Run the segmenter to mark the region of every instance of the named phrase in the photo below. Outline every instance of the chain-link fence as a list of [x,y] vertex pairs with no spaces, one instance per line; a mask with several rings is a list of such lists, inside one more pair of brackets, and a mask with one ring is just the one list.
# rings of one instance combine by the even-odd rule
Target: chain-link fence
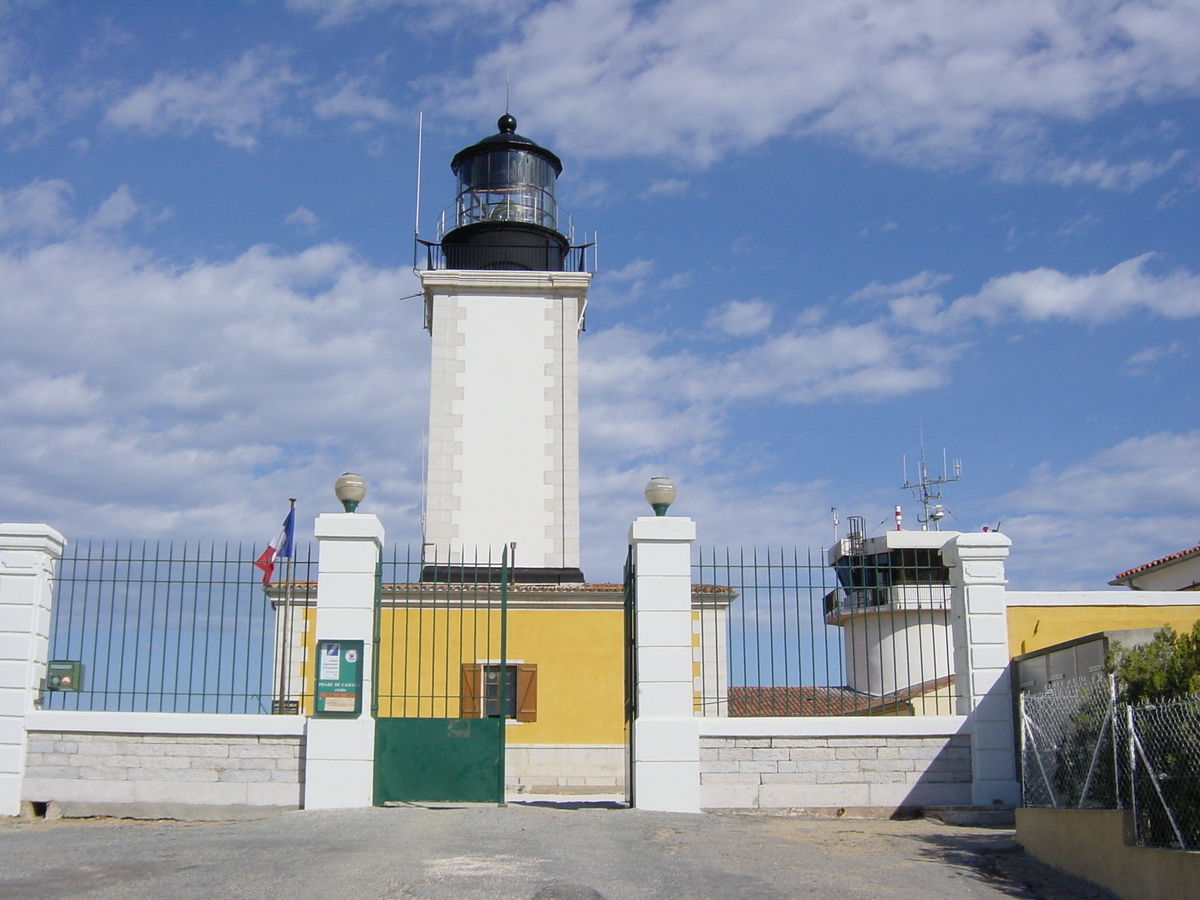
[[1045,693],[1021,695],[1022,784],[1026,807],[1132,809],[1137,840],[1141,845],[1200,850],[1200,694],[1158,704],[1133,705],[1117,703],[1117,684],[1111,676],[1095,676],[1066,682]]

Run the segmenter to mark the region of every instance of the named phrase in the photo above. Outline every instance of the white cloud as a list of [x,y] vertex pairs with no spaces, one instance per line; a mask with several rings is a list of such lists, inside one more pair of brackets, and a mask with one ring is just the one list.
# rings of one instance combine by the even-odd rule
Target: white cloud
[[988,281],[978,293],[956,299],[945,314],[950,321],[976,317],[992,323],[1014,313],[1027,321],[1042,321],[1054,318],[1092,322],[1110,321],[1141,310],[1176,319],[1200,315],[1200,277],[1181,268],[1161,276],[1146,271],[1155,254],[1147,253],[1118,264],[1104,272],[1075,276],[1045,267],[998,277]]
[[1128,374],[1135,375],[1144,375],[1149,367],[1161,360],[1177,353],[1181,345],[1176,341],[1167,346],[1149,347],[1130,355],[1124,362],[1123,367]]
[[249,50],[219,71],[181,74],[158,73],[145,85],[136,89],[108,108],[104,118],[112,125],[158,135],[177,130],[186,135],[208,130],[218,140],[235,147],[251,149],[257,146],[259,133],[265,130],[288,130],[296,126],[284,115],[283,109],[292,92],[305,79],[292,70],[282,53],[266,46]]
[[320,219],[310,210],[303,206],[299,206],[284,219],[285,224],[295,226],[308,233],[315,232],[320,223]]
[[400,7],[424,9],[423,24],[432,30],[444,30],[465,21],[471,21],[478,27],[482,19],[500,18],[504,23],[510,21],[531,4],[531,0],[287,0],[286,5],[289,10],[316,18],[318,27],[325,28],[337,27]]
[[602,276],[607,281],[621,282],[634,281],[646,278],[651,272],[654,266],[654,261],[640,258],[635,258],[619,269],[605,271]]
[[1087,213],[1082,216],[1065,221],[1057,230],[1054,237],[1065,240],[1079,237],[1089,231],[1101,221],[1097,216],[1091,213]]
[[1058,472],[1046,464],[1035,470],[1023,487],[996,502],[1004,518],[1003,531],[1015,540],[1009,568],[1018,576],[1017,588],[1055,589],[1104,587],[1093,580],[1096,572],[1112,574],[1196,544],[1200,528],[1200,430],[1184,433],[1164,432],[1126,440]]
[[1105,271],[1074,275],[1046,267],[1001,275],[987,281],[977,293],[961,296],[948,303],[938,289],[950,276],[926,271],[894,284],[873,282],[850,296],[849,301],[884,301],[895,323],[918,331],[944,332],[962,329],[979,320],[990,325],[1014,318],[1032,322],[1056,319],[1095,323],[1106,322],[1139,312],[1147,312],[1176,320],[1200,315],[1200,277],[1181,267],[1160,276],[1149,270],[1157,254],[1146,253],[1117,264]]
[[68,183],[60,179],[35,181],[11,191],[0,191],[0,234],[10,235],[14,233],[27,232],[39,237],[61,233],[73,223],[69,210],[72,189]]
[[1200,514],[1200,430],[1181,434],[1165,432],[1127,440],[1061,472],[1043,466],[1033,472],[1027,484],[1007,499],[1027,512],[1044,511],[1104,515],[1137,515],[1183,513]]
[[907,279],[893,283],[885,283],[874,281],[852,294],[848,299],[849,302],[910,295],[921,295],[929,293],[942,284],[950,280],[950,276],[928,270],[925,270]]
[[0,480],[6,519],[70,522],[72,536],[213,534],[262,539],[289,495],[303,498],[310,512],[333,506],[330,485],[339,472],[358,467],[371,482],[374,511],[395,510],[394,520],[415,534],[421,428],[426,414],[427,347],[419,304],[395,302],[414,288],[411,271],[372,268],[343,246],[325,243],[291,255],[256,246],[229,260],[170,264],[112,234],[97,240],[96,219],[120,220],[110,209],[129,209],[122,190],[92,214],[60,217],[56,235],[29,248],[0,251],[0,278],[7,287],[0,314],[0,441],[6,451]]
[[366,127],[375,122],[389,123],[398,121],[400,117],[398,110],[386,99],[366,90],[366,77],[340,79],[335,85],[330,87],[314,105],[314,110],[318,117],[325,119],[340,118],[351,118],[359,127]]
[[[990,158],[1008,172],[1017,171],[1048,125],[1085,123],[1128,102],[1148,103],[1195,94],[1200,87],[1200,21],[1192,3],[1139,1],[1068,5],[1047,0],[891,2],[872,0],[851,4],[831,0],[782,5],[772,0],[669,0],[649,4],[626,0],[565,0],[545,4],[517,20],[518,34],[481,59],[469,75],[441,83],[452,108],[472,117],[490,113],[495,103],[494,87],[512,72],[513,92],[530,111],[531,126],[575,156],[662,155],[701,164],[774,138],[800,134],[828,136],[854,144],[866,152],[923,165],[955,165]],[[1061,159],[1038,177],[1124,187],[1151,176],[1158,163],[1075,163]],[[571,53],[562,53],[563,35],[571,35]]]
[[711,313],[706,322],[707,326],[719,329],[732,336],[742,337],[762,332],[770,326],[774,315],[773,306],[757,298],[749,301],[730,301]]
[[1115,162],[1104,159],[1087,160],[1054,158],[1034,163],[1027,161],[1011,160],[999,173],[1002,177],[1012,180],[1022,180],[1031,176],[1044,181],[1069,187],[1081,184],[1090,185],[1104,189],[1130,191],[1172,169],[1188,155],[1185,150],[1177,150],[1164,160],[1139,159],[1128,162]]
[[877,400],[931,388],[943,383],[948,367],[961,350],[951,344],[934,349],[911,334],[890,332],[884,323],[818,325],[801,321],[793,328],[731,351],[700,342],[683,349],[670,349],[666,335],[654,335],[621,326],[590,334],[582,346],[583,431],[596,448],[619,453],[626,460],[686,451],[695,461],[712,457],[725,434],[723,419],[732,404],[748,401],[796,404],[835,399]]
[[672,178],[659,180],[652,183],[642,194],[642,198],[667,197],[672,198],[685,196],[690,189],[690,182],[685,180]]

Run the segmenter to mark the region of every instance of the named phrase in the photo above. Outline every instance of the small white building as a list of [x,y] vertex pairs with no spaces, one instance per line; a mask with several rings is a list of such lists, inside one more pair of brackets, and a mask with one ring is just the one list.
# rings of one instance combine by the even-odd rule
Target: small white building
[[1132,590],[1145,591],[1200,591],[1200,545],[1191,548],[1130,569],[1118,574],[1109,584],[1115,586],[1126,586]]

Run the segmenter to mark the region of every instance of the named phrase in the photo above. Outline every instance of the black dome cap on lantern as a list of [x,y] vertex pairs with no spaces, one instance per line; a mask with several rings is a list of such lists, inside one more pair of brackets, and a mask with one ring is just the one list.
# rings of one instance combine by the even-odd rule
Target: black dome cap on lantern
[[510,269],[544,271],[562,271],[570,249],[566,238],[559,229],[559,210],[555,195],[555,184],[563,165],[555,154],[516,132],[516,119],[507,112],[497,120],[498,132],[457,152],[450,164],[458,182],[454,228],[443,236],[441,246],[448,269]]
[[461,150],[451,160],[451,168],[457,174],[463,161],[478,154],[506,149],[521,150],[535,154],[547,160],[554,167],[556,175],[561,175],[563,165],[557,155],[528,138],[515,132],[517,121],[510,113],[506,112],[497,121],[498,133],[482,139],[476,143]]

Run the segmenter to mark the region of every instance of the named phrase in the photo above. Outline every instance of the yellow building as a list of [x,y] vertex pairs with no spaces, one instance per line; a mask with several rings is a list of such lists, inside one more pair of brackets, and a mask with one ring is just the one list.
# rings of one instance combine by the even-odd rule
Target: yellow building
[[1131,592],[1008,592],[1008,634],[1010,655],[1019,656],[1101,632],[1161,628],[1169,625],[1178,632],[1189,631],[1200,616],[1200,600],[1188,594],[1200,588],[1200,547],[1194,547],[1119,573],[1109,585],[1130,587]]
[[[448,583],[382,583],[378,601],[374,715],[379,719],[498,719],[501,706],[500,672],[504,671],[505,789],[511,793],[626,795],[628,762],[627,633],[624,586],[619,584],[510,584],[506,591],[507,628],[502,617],[500,585]],[[269,594],[277,611],[276,672],[286,667],[285,700],[311,715],[315,675],[315,583],[272,584]],[[692,603],[705,614],[695,616],[696,629],[709,630],[704,646],[714,665],[696,668],[696,696],[724,696],[724,611],[734,594],[726,589],[696,587]],[[708,710],[706,714],[723,714],[723,709]],[[717,681],[703,686],[701,678]]]

